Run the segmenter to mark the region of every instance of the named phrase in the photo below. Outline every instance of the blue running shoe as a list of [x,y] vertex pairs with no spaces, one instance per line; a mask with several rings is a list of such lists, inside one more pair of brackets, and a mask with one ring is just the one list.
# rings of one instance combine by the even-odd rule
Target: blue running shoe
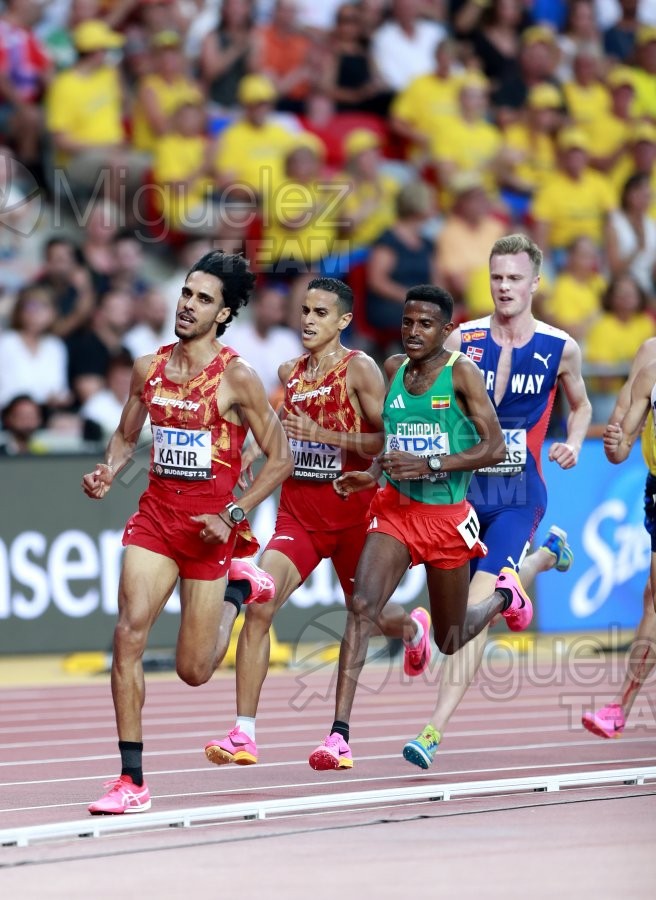
[[555,567],[558,572],[567,572],[571,567],[574,559],[572,550],[567,541],[567,533],[563,530],[555,526],[551,526],[545,539],[539,548],[546,551],[556,559]]
[[403,757],[409,762],[423,769],[428,769],[432,763],[438,749],[441,735],[432,725],[427,724],[422,732],[414,739],[407,742],[403,749]]

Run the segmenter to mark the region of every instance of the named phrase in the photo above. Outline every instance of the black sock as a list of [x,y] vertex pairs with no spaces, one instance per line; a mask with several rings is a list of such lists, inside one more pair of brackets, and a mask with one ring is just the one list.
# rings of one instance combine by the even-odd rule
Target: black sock
[[231,603],[237,608],[237,614],[239,614],[242,603],[247,600],[251,593],[251,584],[247,579],[230,580],[225,589],[224,601]]
[[335,719],[331,728],[331,733],[337,733],[342,736],[347,744],[349,740],[349,724]]
[[497,586],[495,589],[496,592],[500,594],[504,597],[504,604],[501,611],[502,612],[506,611],[512,605],[513,595],[511,589]]
[[118,744],[122,763],[121,775],[125,775],[130,777],[136,786],[142,786],[144,781],[142,765],[143,743],[138,742],[122,741],[120,739]]

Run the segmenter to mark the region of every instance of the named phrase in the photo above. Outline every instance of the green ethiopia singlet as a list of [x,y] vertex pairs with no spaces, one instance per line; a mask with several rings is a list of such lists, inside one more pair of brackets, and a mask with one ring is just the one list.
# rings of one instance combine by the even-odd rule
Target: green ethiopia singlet
[[[391,383],[385,401],[383,415],[386,451],[400,450],[421,457],[458,453],[475,445],[480,440],[474,425],[458,406],[453,386],[453,363],[462,355],[455,350],[429,390],[420,395],[413,395],[406,390],[403,378],[408,359],[400,366]],[[396,481],[384,475],[398,491],[416,501],[428,504],[441,505],[459,503],[465,498],[473,472],[469,471],[436,472],[412,480]]]

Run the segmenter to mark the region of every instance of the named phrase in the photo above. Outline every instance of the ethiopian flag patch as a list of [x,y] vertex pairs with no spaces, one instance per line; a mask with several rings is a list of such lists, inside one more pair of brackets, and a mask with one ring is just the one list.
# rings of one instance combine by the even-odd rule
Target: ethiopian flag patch
[[437,410],[446,409],[450,407],[450,396],[431,396],[431,406],[433,410]]

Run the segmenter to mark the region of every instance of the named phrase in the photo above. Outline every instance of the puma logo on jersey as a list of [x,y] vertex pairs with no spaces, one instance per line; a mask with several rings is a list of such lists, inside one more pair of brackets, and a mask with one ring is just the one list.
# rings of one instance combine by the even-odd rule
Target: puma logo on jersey
[[542,362],[547,370],[548,368],[548,362],[552,355],[550,352],[546,357],[541,356],[538,352],[534,352],[533,358],[538,360]]
[[157,377],[157,378],[148,380],[151,386],[155,386],[163,381],[161,377]]
[[397,409],[405,409],[405,404],[401,395],[398,395],[390,405],[390,408]]

